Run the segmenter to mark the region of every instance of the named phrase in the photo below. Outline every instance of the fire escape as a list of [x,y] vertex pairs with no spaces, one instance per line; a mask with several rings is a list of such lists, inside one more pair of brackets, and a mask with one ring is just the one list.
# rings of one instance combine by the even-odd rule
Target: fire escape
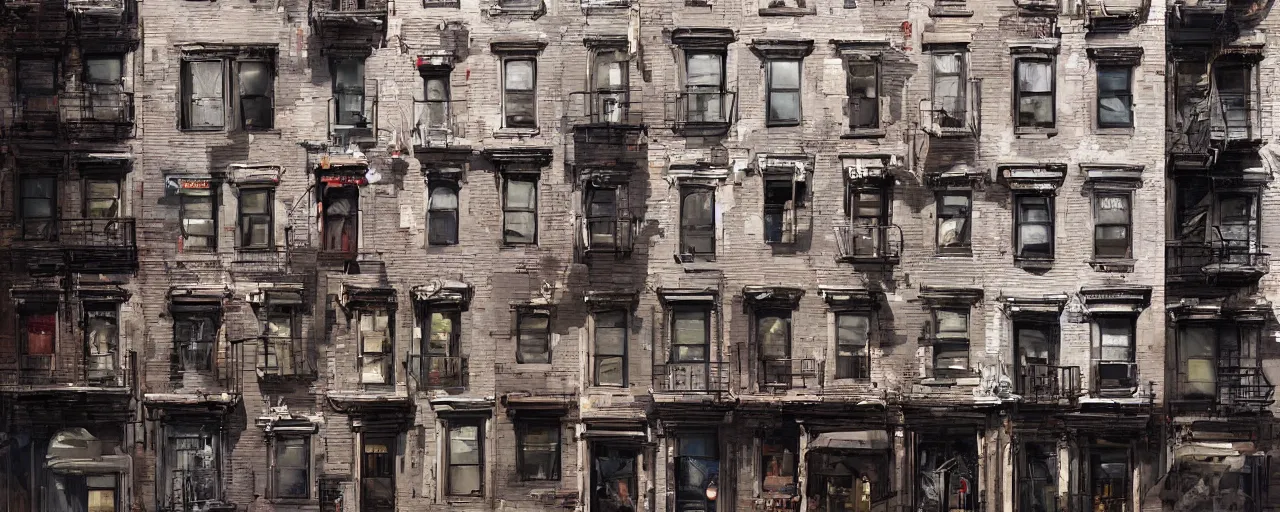
[[610,88],[591,91],[572,92],[568,97],[563,125],[570,135],[566,137],[566,165],[573,170],[582,199],[583,215],[578,218],[577,254],[580,261],[588,261],[603,255],[623,259],[632,254],[641,216],[631,207],[628,191],[634,175],[645,171],[647,147],[644,141],[648,128],[641,105],[631,100],[640,93],[623,88]]

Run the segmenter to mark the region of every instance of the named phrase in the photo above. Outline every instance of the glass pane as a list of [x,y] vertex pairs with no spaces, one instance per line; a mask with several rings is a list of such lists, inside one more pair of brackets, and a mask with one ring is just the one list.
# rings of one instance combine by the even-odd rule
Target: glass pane
[[1129,221],[1129,202],[1128,197],[1122,196],[1103,196],[1098,198],[1098,217],[1097,222],[1104,224],[1127,224]]
[[1021,211],[1020,222],[1046,222],[1050,221],[1049,211],[1046,198],[1034,197],[1022,197],[1019,201]]
[[214,221],[207,219],[183,219],[183,223],[184,233],[188,236],[214,236]]
[[361,361],[363,366],[361,370],[361,382],[366,383],[387,383],[387,378],[384,362],[384,358],[380,356],[367,356],[362,356]]
[[239,202],[240,209],[242,214],[267,214],[269,206],[268,201],[269,192],[265,190],[242,190],[240,195]]
[[194,61],[188,62],[192,88],[191,95],[196,98],[221,98],[223,91],[223,66],[221,61]]
[[850,95],[859,96],[866,98],[877,98],[876,81],[876,75],[877,67],[875,63],[867,62],[856,62],[849,65],[849,77]]
[[105,490],[100,490],[96,489],[88,491],[88,503],[87,512],[116,512],[115,501],[115,489]]
[[1053,91],[1053,70],[1051,62],[1035,60],[1020,60],[1017,65],[1018,75],[1018,91],[1035,93],[1040,92],[1045,93]]
[[509,243],[534,243],[536,234],[537,219],[535,213],[529,212],[507,212],[504,218],[504,239]]
[[947,194],[942,196],[942,212],[946,215],[967,215],[970,205],[970,199],[968,195],[952,194]]
[[783,61],[770,61],[770,71],[769,75],[770,87],[775,90],[780,89],[798,89],[800,86],[800,62],[793,60],[785,60]]
[[239,82],[240,92],[241,96],[264,96],[270,93],[271,84],[272,78],[269,63],[265,62],[239,62],[239,74],[238,78]]
[[462,464],[480,464],[479,427],[474,425],[451,426],[449,433],[449,464],[453,465]]
[[934,104],[934,109],[953,114],[963,112],[961,101],[961,81],[959,76],[936,76],[934,80],[933,98]]
[[533,209],[536,205],[536,181],[507,180],[507,190],[506,207],[513,209]]
[[935,310],[935,316],[937,323],[937,332],[938,336],[949,335],[964,337],[968,336],[968,312],[953,310]]
[[757,321],[757,339],[759,343],[762,357],[775,359],[786,358],[789,354],[788,319],[780,316],[764,316]]
[[87,188],[86,192],[89,198],[104,198],[115,199],[119,198],[120,182],[113,180],[93,180],[87,182]]
[[775,92],[769,94],[769,119],[775,121],[798,121],[800,116],[800,93],[796,92]]
[[213,202],[211,196],[183,196],[181,205],[182,213],[182,217],[187,218],[212,219],[213,211]]
[[505,62],[505,86],[506,90],[515,91],[532,91],[535,87],[535,69],[534,62],[530,60],[509,60]]
[[869,328],[869,317],[864,315],[846,314],[841,314],[837,316],[837,343],[843,345],[867,346]]
[[1098,109],[1099,122],[1105,125],[1126,125],[1131,123],[1132,117],[1130,98],[1126,97],[1122,98],[1118,97],[1105,97],[1099,99]]
[[597,56],[594,78],[595,86],[597,90],[619,90],[625,88],[624,76],[626,61],[617,61],[614,53],[602,53]]
[[363,91],[364,87],[364,63],[362,59],[356,59],[344,59],[337,61],[335,74],[334,87],[335,91],[341,90],[346,91]]
[[449,494],[456,495],[471,495],[480,493],[481,469],[479,466],[451,466],[449,469]]
[[447,83],[445,79],[428,79],[426,82],[426,100],[431,101],[446,101],[449,99],[448,92]]
[[85,67],[85,82],[93,84],[113,84],[120,83],[122,79],[122,58],[118,56],[92,56],[86,58]]
[[241,107],[243,115],[243,120],[245,128],[270,128],[273,124],[272,100],[268,97],[245,97],[241,99]]
[[1109,93],[1122,91],[1129,92],[1130,83],[1129,68],[1105,67],[1099,67],[1098,72],[1098,89],[1100,94],[1104,92]]
[[596,353],[599,355],[621,355],[625,353],[626,333],[625,328],[609,327],[603,327],[598,324],[595,331],[596,339]]
[[1096,231],[1096,237],[1100,240],[1127,240],[1128,236],[1128,228],[1123,226],[1107,226],[1105,227],[1098,227]]
[[277,446],[276,461],[277,466],[288,467],[306,467],[310,464],[307,458],[307,451],[306,440],[299,438],[284,438],[279,440]]
[[1025,328],[1018,329],[1016,333],[1018,346],[1018,351],[1023,363],[1032,364],[1048,364],[1050,357],[1050,342],[1049,335],[1046,331],[1039,329],[1030,329]]
[[437,186],[432,189],[429,201],[429,209],[434,210],[456,210],[458,207],[458,201],[457,194],[451,187],[445,186]]
[[702,311],[675,311],[674,315],[674,344],[703,345],[707,343],[707,314]]
[[521,314],[519,320],[519,330],[523,333],[527,332],[538,333],[546,333],[549,325],[549,316],[541,314]]
[[298,468],[294,469],[288,469],[278,468],[277,491],[278,495],[284,497],[307,497],[309,489],[308,474],[307,469]]
[[596,384],[603,386],[621,386],[625,384],[623,381],[623,365],[624,359],[621,357],[604,357],[597,359],[596,375],[597,379]]
[[697,190],[686,194],[683,200],[681,212],[682,225],[685,227],[698,227],[705,226],[709,227],[714,225],[712,207],[714,197],[711,191],[707,190]]
[[[1021,245],[1029,249],[1033,249],[1030,246],[1047,246],[1050,240],[1050,233],[1047,226],[1037,225],[1025,225],[1019,227],[1019,241]],[[1040,248],[1036,247],[1035,250],[1040,250]]]
[[1129,347],[1131,344],[1132,328],[1127,321],[1122,321],[1108,320],[1099,322],[1100,340],[1102,346],[1106,346]]
[[686,82],[688,86],[709,86],[719,88],[723,81],[723,56],[718,54],[707,54],[690,54],[687,59]]
[[18,59],[18,74],[19,94],[39,95],[52,94],[56,93],[56,64],[54,59],[32,58]]

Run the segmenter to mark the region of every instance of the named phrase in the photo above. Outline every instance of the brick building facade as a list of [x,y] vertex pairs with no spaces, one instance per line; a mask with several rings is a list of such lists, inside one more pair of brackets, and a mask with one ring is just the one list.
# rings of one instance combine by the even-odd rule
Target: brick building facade
[[1273,152],[1269,3],[1254,0],[993,0],[704,0],[260,1],[4,0],[0,13],[0,284],[12,291],[0,305],[0,502],[14,511],[254,511],[535,510],[725,512],[1272,510],[1268,497],[1276,328],[1266,242],[1280,233],[1268,215]]

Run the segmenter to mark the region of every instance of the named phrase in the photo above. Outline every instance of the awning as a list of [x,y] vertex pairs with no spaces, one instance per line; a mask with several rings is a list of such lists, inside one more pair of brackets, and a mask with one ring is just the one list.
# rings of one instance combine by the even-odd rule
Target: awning
[[833,432],[819,434],[813,443],[809,445],[809,450],[888,450],[891,446],[887,432],[882,430],[871,430],[867,431]]

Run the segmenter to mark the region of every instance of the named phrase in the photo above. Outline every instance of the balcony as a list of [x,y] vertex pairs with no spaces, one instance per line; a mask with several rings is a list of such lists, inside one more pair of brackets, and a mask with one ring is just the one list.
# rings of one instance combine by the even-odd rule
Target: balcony
[[406,364],[410,378],[416,381],[418,390],[462,390],[468,388],[468,366],[466,357],[455,357],[423,355],[409,354]]
[[260,379],[264,381],[282,381],[314,378],[317,374],[317,370],[300,340],[284,338],[263,338],[259,346],[257,371]]
[[1077,366],[1026,365],[1020,369],[1017,379],[1016,393],[1020,395],[1024,403],[1035,403],[1050,404],[1073,400],[1080,395],[1081,387],[1081,371]]
[[631,101],[633,91],[627,90],[618,91],[587,91],[571,92],[567,101],[564,125],[577,131],[599,129],[634,131],[641,131],[645,128],[643,112],[638,102]]
[[692,363],[673,363],[654,365],[654,391],[666,393],[726,393],[729,389],[731,368],[729,362],[696,362]]
[[580,221],[581,227],[581,238],[579,245],[583,256],[588,259],[593,255],[612,255],[618,258],[625,258],[632,253],[639,226],[639,220],[628,215],[618,217],[588,217]]
[[62,94],[60,105],[60,120],[69,137],[83,141],[97,140],[102,141],[121,140],[130,137],[134,124],[134,97],[133,93],[117,92],[80,92]]
[[[759,361],[760,389],[765,390],[781,391],[796,388],[807,388],[811,378],[816,381],[819,374],[817,360],[810,358],[786,358],[784,359],[765,359]],[[796,385],[798,380],[800,386]]]
[[1253,283],[1269,272],[1269,254],[1259,250],[1266,247],[1244,241],[1219,240],[1208,242],[1169,242],[1166,246],[1166,275],[1169,283],[1237,285]]
[[364,86],[362,95],[347,95],[347,104],[332,97],[328,100],[326,126],[332,147],[345,148],[352,144],[367,147],[377,144],[379,104],[378,94],[380,82],[376,80],[366,80]]
[[55,95],[21,97],[14,103],[0,106],[0,131],[7,138],[53,139],[57,137],[60,124],[59,98]]
[[310,18],[313,24],[323,31],[339,31],[331,35],[341,38],[350,35],[356,35],[351,31],[370,30],[385,30],[388,12],[388,0],[311,0],[310,5]]
[[934,137],[977,137],[981,135],[982,79],[969,79],[962,95],[922,100],[920,106],[921,130]]
[[65,0],[66,10],[71,15],[75,36],[83,43],[130,44],[135,43],[139,40],[136,6],[134,0]]
[[1099,397],[1111,397],[1126,398],[1131,396],[1138,390],[1137,364],[1129,361],[1095,361],[1093,369],[1093,393]]
[[1274,396],[1275,388],[1259,367],[1219,367],[1217,381],[1217,407],[1220,413],[1262,413],[1274,402]]
[[901,228],[893,224],[886,225],[850,226],[836,226],[835,231],[839,254],[838,261],[857,264],[870,264],[895,265],[899,263],[903,246],[903,238]]
[[113,352],[105,354],[85,354],[83,364],[65,368],[55,367],[53,355],[23,355],[18,357],[19,372],[0,372],[0,386],[31,391],[57,391],[61,389],[76,391],[86,388],[119,389],[130,388],[133,382],[133,369],[136,365],[136,352],[124,354]]
[[134,270],[137,266],[136,221],[131,218],[116,218],[114,219],[62,219],[58,223],[57,241],[68,256],[69,269],[76,272],[105,272]]
[[716,92],[690,92],[678,93],[668,101],[668,106],[674,108],[674,116],[670,118],[672,122],[672,130],[675,134],[683,136],[706,137],[722,136],[727,134],[736,116],[736,91],[718,91]]
[[456,111],[465,111],[465,106],[461,106],[462,101],[452,100],[414,100],[414,126],[412,134],[412,141],[414,148],[447,148],[460,145],[463,132],[462,127],[456,117]]

